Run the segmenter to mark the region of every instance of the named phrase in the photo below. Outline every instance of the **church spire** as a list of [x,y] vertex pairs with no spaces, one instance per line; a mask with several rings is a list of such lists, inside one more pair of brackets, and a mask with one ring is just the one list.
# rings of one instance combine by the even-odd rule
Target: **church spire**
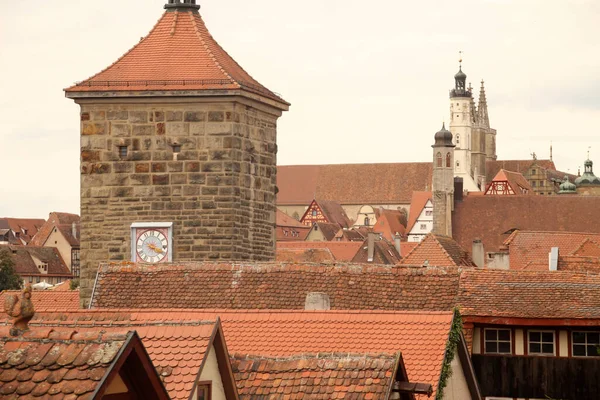
[[478,115],[478,121],[481,126],[486,128],[490,128],[486,96],[484,82],[482,79],[479,97],[479,102],[477,111]]

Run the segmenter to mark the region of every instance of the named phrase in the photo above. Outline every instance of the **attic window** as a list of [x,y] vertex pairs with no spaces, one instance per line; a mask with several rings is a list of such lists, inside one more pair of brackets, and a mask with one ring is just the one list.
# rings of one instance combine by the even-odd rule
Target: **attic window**
[[197,388],[197,397],[196,395],[197,400],[211,400],[212,396],[212,382],[199,382]]
[[122,145],[124,146],[118,146],[119,154],[120,158],[126,158],[128,154],[128,146]]
[[313,209],[311,215],[314,217],[318,216],[317,215],[317,210]]

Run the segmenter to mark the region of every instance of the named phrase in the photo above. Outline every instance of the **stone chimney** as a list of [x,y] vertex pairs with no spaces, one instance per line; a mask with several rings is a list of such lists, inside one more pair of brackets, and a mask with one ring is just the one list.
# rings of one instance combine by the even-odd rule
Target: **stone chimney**
[[378,236],[378,234],[373,232],[369,232],[368,235],[368,248],[367,246],[368,255],[367,262],[372,262],[374,261],[375,241]]
[[394,237],[394,245],[399,255],[402,256],[401,247],[401,237],[397,232],[396,235]]
[[485,266],[485,256],[484,247],[482,241],[479,239],[475,239],[472,244],[472,259],[475,264],[480,268],[484,268]]
[[557,271],[558,269],[559,248],[557,247],[552,247],[550,252],[549,255],[549,270],[552,271]]
[[331,310],[329,295],[325,293],[315,292],[311,292],[306,295],[305,304],[305,310]]
[[77,226],[75,222],[73,222],[72,225],[72,236],[76,239],[78,239],[77,230]]

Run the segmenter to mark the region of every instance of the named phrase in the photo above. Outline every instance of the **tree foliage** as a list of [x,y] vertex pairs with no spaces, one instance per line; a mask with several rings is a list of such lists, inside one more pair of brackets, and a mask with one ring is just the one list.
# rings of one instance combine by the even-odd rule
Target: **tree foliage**
[[14,262],[9,251],[5,249],[0,251],[0,291],[7,290],[17,290],[21,289],[22,285],[22,280],[15,270],[14,266]]

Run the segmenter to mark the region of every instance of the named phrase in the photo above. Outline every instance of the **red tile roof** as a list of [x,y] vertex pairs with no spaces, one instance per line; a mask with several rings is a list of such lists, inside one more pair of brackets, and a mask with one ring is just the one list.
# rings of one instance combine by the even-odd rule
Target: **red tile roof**
[[[7,250],[10,254],[15,265],[15,270],[20,276],[61,277],[71,278],[72,275],[57,249],[50,247],[22,246],[10,246],[0,245],[0,251]],[[38,269],[35,258],[47,264],[47,274],[44,274]]]
[[460,272],[458,268],[416,268],[363,265],[295,265],[272,263],[223,263],[219,264],[203,263],[190,263],[151,266],[143,265],[119,266],[102,266],[99,270],[92,302],[93,307],[114,308],[210,308],[233,309],[304,309],[307,294],[314,292],[327,293],[330,298],[332,309],[443,310],[451,310],[455,304]]
[[392,210],[384,209],[379,214],[379,216],[373,228],[373,232],[381,233],[386,240],[393,242],[397,234],[402,237],[406,237],[406,227],[402,223],[402,219],[404,218],[404,214],[398,210]]
[[463,316],[503,317],[535,319],[593,319],[600,320],[600,275],[584,273],[557,271],[476,270],[466,270],[462,273],[458,301]]
[[404,257],[415,248],[418,244],[418,242],[401,242],[401,246],[400,244],[401,250],[401,256]]
[[[61,323],[71,325],[72,320],[80,320],[79,325],[114,326],[117,320],[119,326],[131,326],[142,320],[145,325],[155,322],[154,335],[160,338],[164,346],[169,346],[171,336],[163,333],[165,328],[160,327],[171,321],[182,323],[186,321],[190,324],[184,331],[176,331],[181,338],[186,338],[199,322],[221,318],[230,354],[255,354],[267,357],[286,357],[308,353],[332,352],[359,353],[395,353],[401,350],[410,382],[431,383],[435,394],[440,376],[446,346],[453,318],[453,312],[417,312],[329,311],[325,312],[311,311],[284,311],[212,310],[190,310],[151,310],[145,311],[123,310],[89,310],[65,314],[37,313],[30,325]],[[145,346],[151,351],[152,345],[140,334]],[[179,354],[164,349],[161,354]]]
[[[600,248],[588,241],[589,239],[600,240],[600,234],[565,232],[526,231],[518,230],[513,233],[503,244],[509,248],[510,269],[523,269],[548,270],[548,255],[553,247],[559,247],[559,256],[576,255],[587,255],[580,252],[585,253],[588,246],[582,247],[585,243],[590,243],[598,249],[598,256],[600,256]],[[592,250],[589,250],[590,255],[594,255]]]
[[335,262],[335,258],[329,249],[325,248],[294,249],[286,249],[278,248],[276,252],[276,262],[297,263],[331,263]]
[[102,331],[82,333],[67,329],[47,330],[35,329],[20,337],[10,337],[7,327],[1,327],[0,332],[0,396],[5,399],[59,398],[82,399],[92,399],[91,395],[105,382],[113,366],[113,361],[120,356],[120,352],[135,333],[123,331],[103,335]]
[[246,72],[214,39],[207,29],[198,11],[166,11],[148,35],[114,63],[96,75],[67,89],[68,94],[79,92],[119,91],[196,90],[230,91],[239,89],[264,96],[279,103],[287,108],[288,103],[263,86]]
[[600,200],[600,196],[534,196],[516,195],[514,196],[466,196],[462,202],[456,202],[452,220],[453,228],[453,237],[464,249],[471,249],[473,239],[479,238],[483,241],[485,251],[498,251],[512,230],[583,232],[592,233],[600,233]]
[[506,160],[486,161],[486,182],[491,182],[500,170],[502,169],[519,173],[525,174],[534,163],[538,165],[538,166],[547,170],[557,170],[552,160],[531,160]]
[[410,206],[408,222],[406,232],[409,233],[413,228],[418,218],[422,212],[426,205],[428,201],[432,199],[432,192],[422,192],[416,191],[413,192]]
[[0,218],[0,229],[9,229],[14,233],[16,237],[11,237],[11,241],[10,244],[21,245],[29,243],[37,232],[44,224],[46,220],[39,219],[11,218]]
[[397,264],[400,260],[400,256],[393,243],[391,243],[384,239],[378,237],[374,242],[374,247],[373,260],[369,260],[368,247],[368,239],[363,242],[361,247],[352,260],[353,263],[368,264],[393,265]]
[[29,244],[36,246],[43,246],[55,227],[62,226],[61,231],[68,230],[65,236],[72,246],[75,245],[70,241],[75,240],[76,246],[79,246],[79,236],[73,238],[72,231],[72,224],[75,223],[77,232],[79,232],[80,219],[79,215],[59,212],[52,212],[49,216],[48,220],[42,225]]
[[600,257],[580,256],[559,256],[558,263],[558,270],[565,271],[591,272],[600,273]]
[[[32,296],[33,305],[36,311],[70,310],[77,310],[80,308],[79,299],[79,290],[67,291],[35,290]],[[20,295],[22,291],[16,290],[15,291],[9,290],[0,292],[0,304],[4,304],[6,296],[15,295]]]
[[362,242],[349,242],[342,241],[338,242],[324,241],[322,242],[277,242],[277,249],[276,253],[278,253],[282,250],[299,250],[320,249],[325,248],[329,250],[337,261],[351,261],[362,246]]
[[475,265],[466,251],[459,246],[452,238],[441,235],[437,235],[430,233],[407,254],[400,260],[399,265],[409,265],[416,266],[427,265],[443,267],[475,267]]
[[261,398],[283,398],[287,395],[296,398],[309,398],[315,400],[343,399],[350,398],[376,398],[387,399],[391,391],[401,354],[322,354],[274,358],[268,357],[236,355],[232,356],[232,366],[236,379],[241,400]]
[[317,222],[310,230],[319,230],[323,235],[326,241],[331,241],[335,238],[338,233],[343,228],[339,224],[335,223],[329,223]]
[[[526,194],[533,195],[535,194],[531,186],[524,176],[521,173],[509,171],[501,169],[490,183],[490,185],[495,182],[506,182],[510,187],[513,193],[511,194]],[[490,189],[491,185],[487,187],[485,194],[489,194]]]

